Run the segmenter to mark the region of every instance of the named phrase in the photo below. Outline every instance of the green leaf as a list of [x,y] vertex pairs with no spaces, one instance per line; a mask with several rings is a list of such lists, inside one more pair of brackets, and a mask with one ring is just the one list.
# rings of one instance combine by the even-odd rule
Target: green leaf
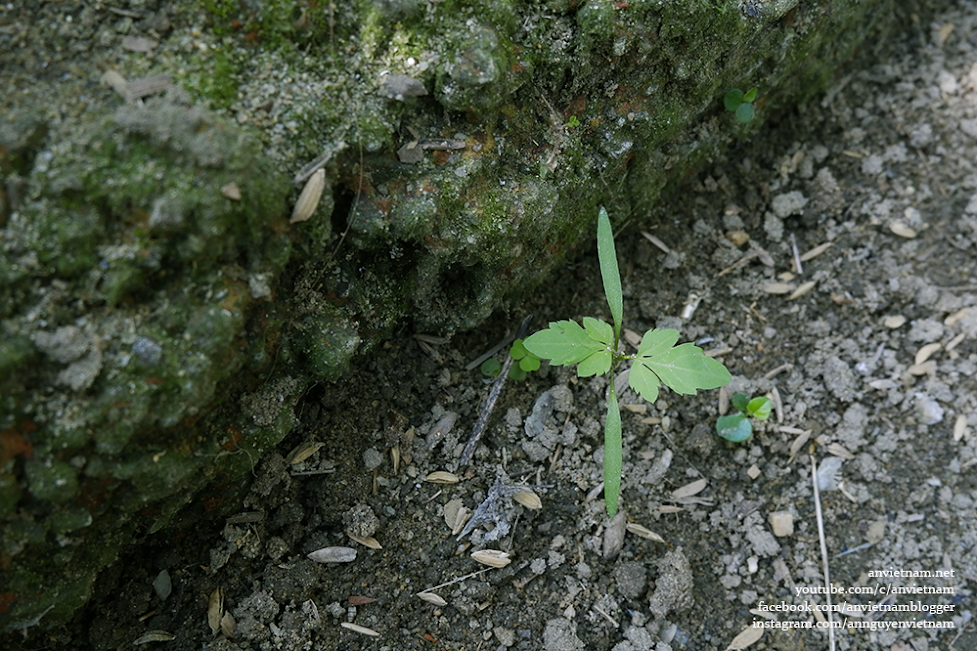
[[659,394],[659,387],[661,383],[657,375],[646,366],[640,360],[636,360],[632,366],[629,375],[629,384],[642,398],[651,403],[655,402]]
[[748,403],[746,411],[752,416],[757,419],[763,421],[769,417],[773,407],[772,401],[766,397],[756,397]]
[[535,333],[523,341],[525,348],[538,357],[549,360],[552,365],[566,365],[578,363],[606,346],[590,337],[583,327],[573,321],[567,321],[551,322],[548,328]]
[[679,331],[672,329],[653,329],[645,333],[638,347],[638,354],[641,356],[653,357],[661,354],[673,347],[678,340],[679,336]]
[[576,374],[580,377],[587,377],[607,373],[610,369],[612,361],[612,354],[610,350],[605,348],[605,349],[594,353],[579,363]]
[[738,392],[733,395],[731,402],[733,407],[739,411],[743,412],[747,412],[750,399],[746,393]]
[[614,342],[614,332],[611,326],[605,322],[591,317],[584,317],[583,322],[584,328],[588,335],[595,341],[611,348]]
[[695,394],[698,389],[713,389],[724,385],[732,379],[728,371],[719,361],[704,355],[702,350],[691,343],[686,343],[651,356],[639,350],[636,360],[651,369],[661,382],[677,393],[690,395]]
[[748,102],[743,102],[735,111],[735,116],[738,121],[745,124],[753,120],[755,113],[753,104]]
[[524,345],[522,339],[516,339],[510,348],[509,353],[512,358],[517,361],[523,359],[528,354],[529,354]]
[[716,424],[717,434],[721,437],[732,442],[742,442],[748,440],[752,435],[752,426],[748,418],[742,412],[730,415],[722,416],[718,419]]
[[745,94],[742,99],[742,101],[748,103],[752,103],[756,99],[758,92],[757,88],[753,87],[748,91]]
[[605,425],[604,468],[604,493],[606,509],[609,517],[613,518],[617,511],[623,461],[623,450],[621,420],[617,399],[612,380],[609,389],[607,414]]
[[527,351],[527,355],[520,360],[519,359],[518,367],[523,371],[528,372],[537,371],[540,367],[540,359]]
[[724,97],[724,107],[729,111],[736,111],[738,107],[743,103],[744,93],[739,89],[734,88],[727,92]]
[[508,378],[514,380],[521,380],[525,378],[527,374],[518,364],[511,366],[508,374]]
[[480,365],[480,372],[487,377],[495,377],[501,372],[501,365],[499,361],[493,358],[489,358]]
[[602,206],[599,213],[597,234],[598,246],[598,255],[605,294],[614,323],[614,343],[619,339],[623,320],[623,295],[613,237],[613,231],[606,211]]

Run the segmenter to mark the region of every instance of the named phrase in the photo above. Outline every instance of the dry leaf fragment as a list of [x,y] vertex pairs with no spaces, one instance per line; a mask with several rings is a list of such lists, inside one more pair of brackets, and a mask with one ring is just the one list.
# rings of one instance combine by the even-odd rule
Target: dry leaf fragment
[[311,560],[321,563],[340,563],[351,562],[355,560],[357,552],[355,549],[347,547],[327,547],[311,552],[306,556]]
[[834,244],[832,242],[827,242],[813,248],[800,256],[800,260],[804,262],[808,261],[818,256],[823,253]]
[[292,215],[290,219],[290,223],[297,223],[306,221],[313,215],[319,203],[326,184],[325,174],[325,170],[320,168],[309,177],[295,205]]
[[211,594],[208,601],[208,623],[214,636],[221,630],[221,621],[223,613],[223,596],[222,589],[218,586]]
[[239,186],[234,182],[230,182],[221,187],[220,192],[224,197],[234,201],[239,201],[242,196]]
[[344,622],[340,624],[343,628],[366,635],[375,637],[380,635],[380,633],[372,629],[362,626],[348,622]]
[[967,418],[963,415],[958,415],[955,421],[953,429],[953,438],[954,442],[960,442],[966,433],[967,425]]
[[795,288],[791,283],[774,282],[765,284],[761,288],[764,292],[772,294],[786,294],[790,292]]
[[175,639],[175,635],[163,630],[151,630],[142,635],[133,642],[133,645],[140,645],[152,642],[158,642],[169,641]]
[[839,443],[833,443],[828,446],[827,450],[829,454],[848,460],[854,459],[856,457],[852,453]]
[[921,347],[916,353],[914,361],[916,365],[924,364],[932,355],[942,347],[942,343],[930,343]]
[[761,639],[765,631],[762,627],[749,626],[737,635],[726,649],[726,651],[739,651],[747,648]]
[[512,499],[516,502],[531,510],[542,510],[542,505],[540,497],[533,491],[529,489],[523,488],[512,493]]
[[377,539],[371,536],[361,536],[355,535],[347,531],[346,533],[352,540],[369,548],[377,550],[382,549],[381,544],[377,540]]
[[358,596],[352,596],[352,595],[348,597],[348,601],[349,605],[354,606],[358,606],[376,602],[377,599],[368,597]]
[[306,460],[318,451],[325,444],[321,442],[311,441],[305,441],[297,446],[291,451],[286,459],[286,463],[294,465]]
[[445,471],[435,471],[425,477],[425,481],[432,483],[443,484],[454,484],[460,482],[460,477],[452,473]]
[[792,443],[790,449],[790,458],[792,459],[800,452],[803,447],[810,439],[812,432],[811,430],[805,430],[798,435]]
[[641,537],[656,542],[663,543],[667,542],[661,536],[653,532],[641,525],[634,523],[629,523],[625,526],[627,531]]
[[703,478],[685,485],[671,492],[673,499],[680,499],[693,496],[703,491],[706,487],[708,483],[707,479]]
[[236,621],[230,612],[225,612],[221,618],[220,623],[220,627],[221,631],[226,638],[233,638],[234,634],[236,631]]
[[506,566],[512,562],[509,553],[498,550],[487,549],[476,551],[471,554],[472,559],[482,564],[497,568],[501,568]]
[[818,282],[812,280],[804,283],[799,286],[788,296],[788,300],[794,300],[806,294],[812,290]]
[[427,602],[437,606],[446,606],[447,602],[443,598],[436,594],[432,592],[425,591],[416,594],[416,596]]
[[917,236],[917,232],[912,228],[903,222],[901,221],[894,221],[889,226],[889,230],[896,235],[908,239],[912,239]]

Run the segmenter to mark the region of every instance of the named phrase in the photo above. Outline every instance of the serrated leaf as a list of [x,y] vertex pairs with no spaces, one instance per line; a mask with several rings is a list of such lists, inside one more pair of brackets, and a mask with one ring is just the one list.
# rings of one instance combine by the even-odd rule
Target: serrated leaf
[[604,493],[606,509],[609,517],[613,518],[617,512],[620,489],[623,460],[623,449],[620,410],[612,381],[609,388],[608,403],[608,410],[605,425],[604,470]]
[[745,393],[737,392],[732,396],[731,403],[735,409],[742,412],[746,412],[748,408],[750,400],[749,396]]
[[605,348],[605,349],[594,353],[578,364],[577,371],[578,377],[590,377],[595,375],[599,375],[609,372],[612,361],[612,354],[610,350]]
[[733,442],[742,442],[748,440],[752,435],[752,426],[748,418],[743,413],[739,413],[718,417],[716,425],[717,433],[720,437]]
[[698,389],[713,389],[724,385],[731,380],[731,376],[726,368],[718,361],[705,355],[702,350],[691,343],[685,343],[652,357],[640,353],[636,360],[647,366],[657,375],[660,381],[678,394],[694,395]]
[[629,384],[642,398],[653,404],[657,399],[659,394],[659,387],[661,383],[657,375],[637,359],[631,368],[629,376]]
[[570,320],[551,322],[548,328],[537,332],[524,340],[523,345],[533,354],[543,359],[549,359],[551,364],[559,366],[578,363],[605,346],[598,342],[594,341],[579,324]]
[[641,356],[653,357],[661,354],[672,348],[678,340],[679,335],[679,331],[672,329],[654,329],[646,332],[643,337],[638,347],[638,355]]
[[755,418],[762,421],[767,419],[770,415],[773,407],[772,401],[766,397],[758,397],[753,399],[748,403],[746,411]]
[[612,346],[614,341],[614,333],[612,327],[605,322],[591,317],[584,317],[583,322],[584,328],[588,335],[595,341],[604,344],[608,346]]
[[619,339],[623,321],[623,295],[613,236],[613,231],[605,208],[601,207],[599,212],[597,233],[599,262],[604,289],[614,324],[614,343]]

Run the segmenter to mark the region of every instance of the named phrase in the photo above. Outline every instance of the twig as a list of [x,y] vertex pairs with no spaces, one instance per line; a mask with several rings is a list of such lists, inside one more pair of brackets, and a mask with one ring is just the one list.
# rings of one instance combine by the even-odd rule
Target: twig
[[793,259],[796,273],[799,275],[803,274],[803,269],[800,255],[796,243],[795,235],[791,232],[790,237],[791,247],[793,255]]
[[[466,466],[470,461],[476,446],[487,425],[493,409],[500,395],[513,361],[512,357],[507,355],[498,376],[491,389],[488,397],[482,409],[468,441],[461,455],[459,462],[459,468]],[[523,338],[534,315],[529,315],[522,322],[516,334],[515,339]]]
[[434,590],[449,586],[459,582],[461,582],[492,570],[496,568],[489,567],[457,578],[447,582],[422,590],[419,594],[430,592]]
[[831,587],[829,572],[828,556],[825,538],[821,505],[819,494],[817,471],[817,463],[813,454],[810,456],[812,464],[812,480],[818,530],[821,552],[828,610],[827,615],[829,626],[828,630],[829,636],[829,651],[835,651],[835,640],[833,622]]

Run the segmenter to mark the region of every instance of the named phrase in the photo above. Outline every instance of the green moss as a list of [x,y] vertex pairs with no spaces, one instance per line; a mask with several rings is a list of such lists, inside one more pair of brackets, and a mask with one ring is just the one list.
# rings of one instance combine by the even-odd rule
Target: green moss
[[37,499],[58,503],[65,502],[77,496],[78,492],[78,485],[77,470],[68,463],[61,461],[28,460],[25,464],[25,473],[31,494]]

